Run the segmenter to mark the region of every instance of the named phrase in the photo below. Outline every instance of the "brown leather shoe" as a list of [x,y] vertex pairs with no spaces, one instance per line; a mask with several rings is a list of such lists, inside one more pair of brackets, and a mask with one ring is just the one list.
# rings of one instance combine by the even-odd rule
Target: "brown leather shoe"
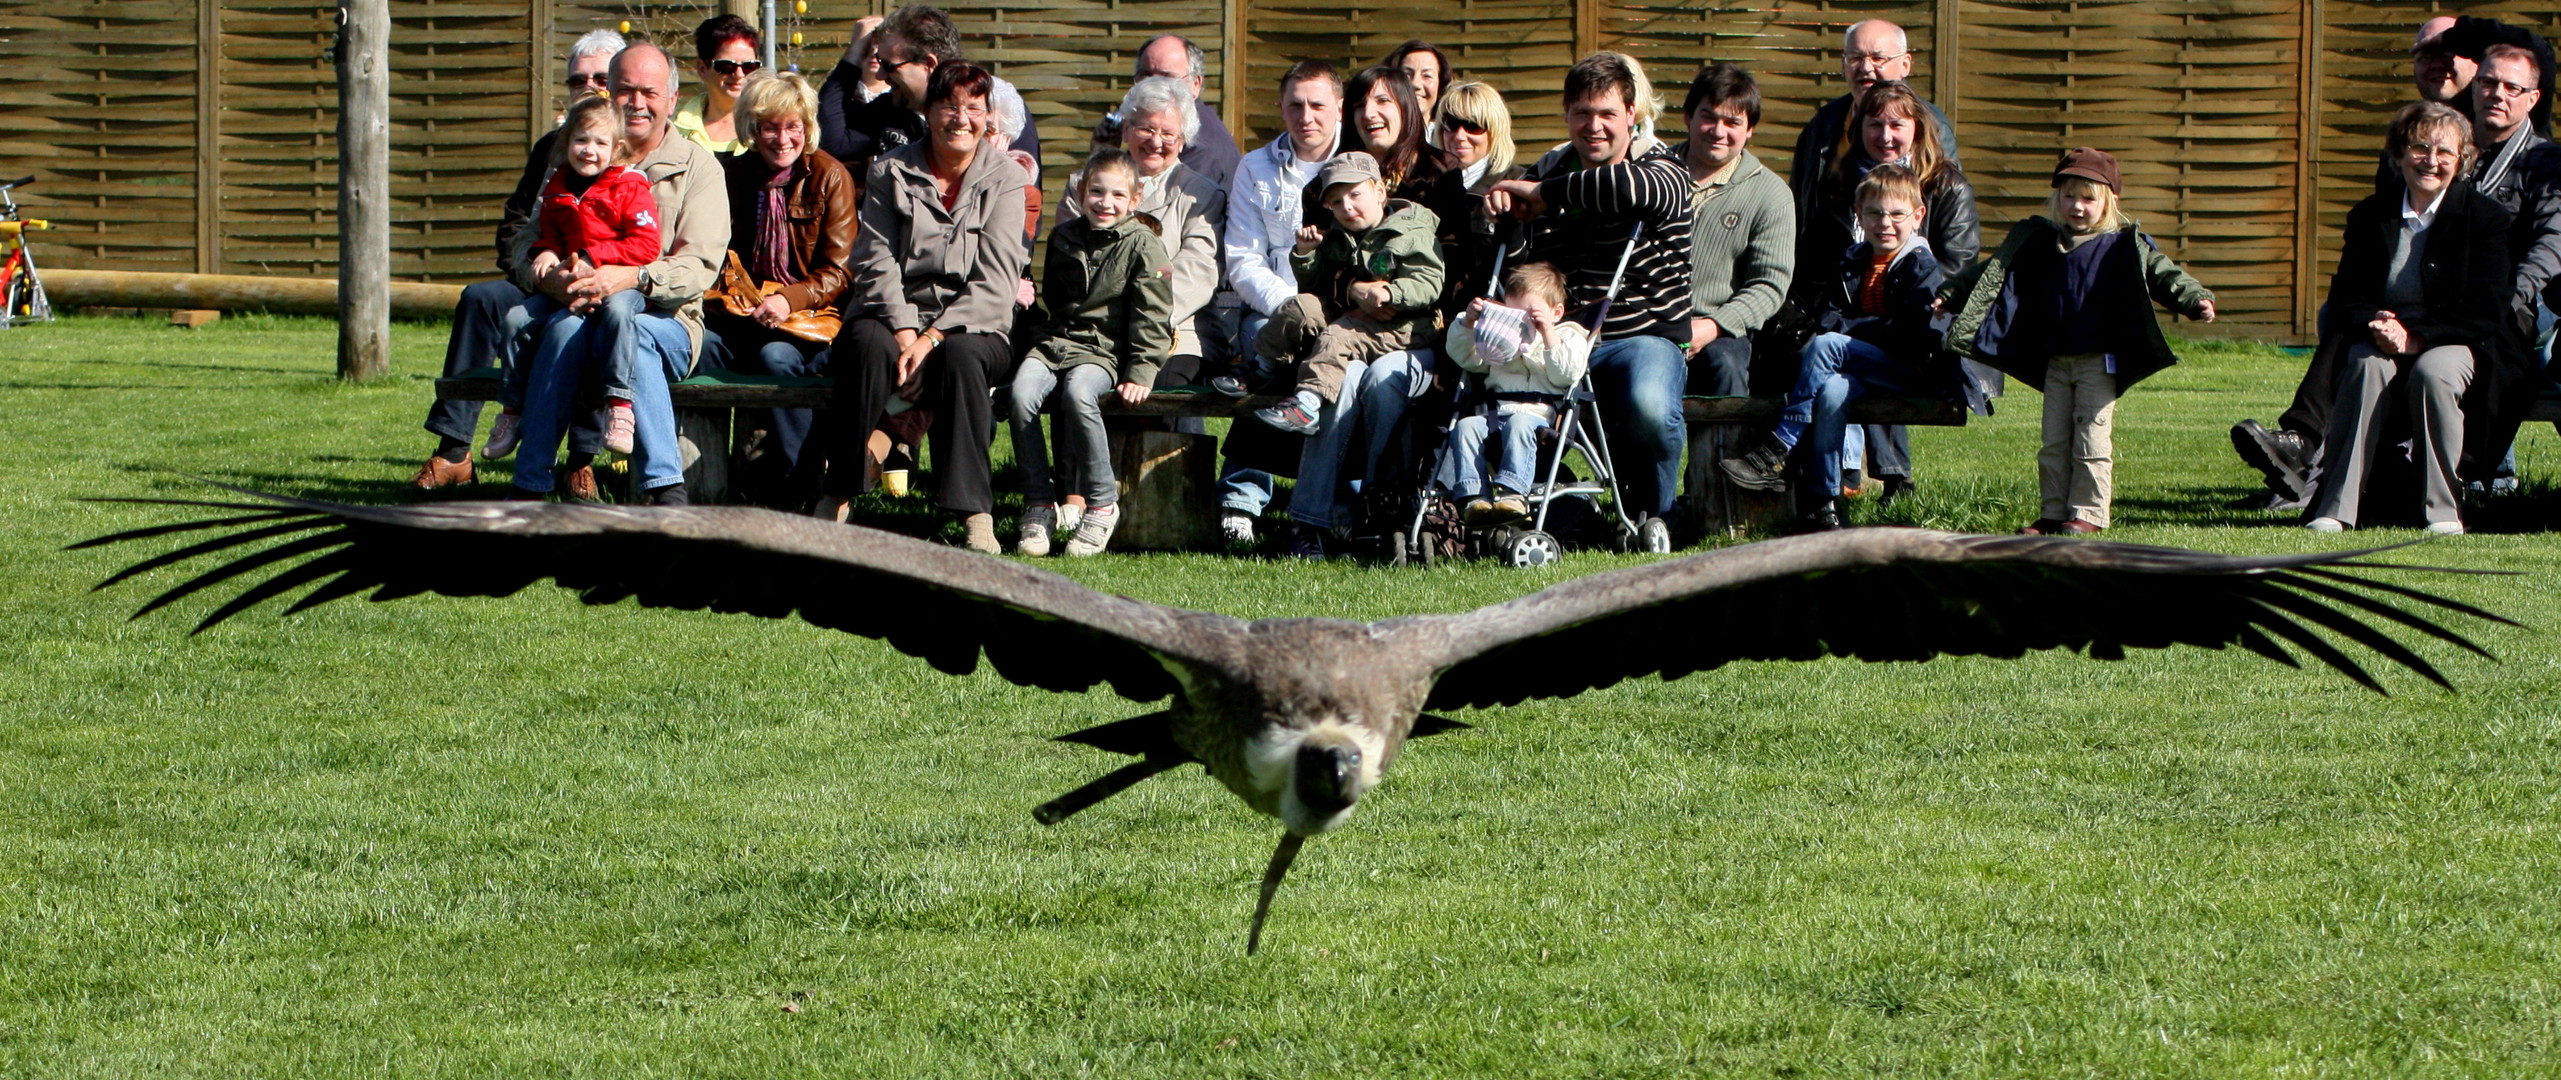
[[2083,520],[2075,519],[2058,523],[2054,529],[2050,530],[2050,535],[2090,535],[2101,531],[2102,527]]
[[555,490],[565,498],[580,502],[592,503],[602,501],[593,465],[561,471]]
[[2018,535],[2038,536],[2055,534],[2059,531],[2061,523],[2053,519],[2045,519],[2041,518],[2022,528],[2018,531]]
[[447,462],[441,456],[431,455],[413,478],[413,485],[423,491],[430,491],[453,485],[467,485],[475,480],[475,472],[472,458],[467,454],[461,462]]

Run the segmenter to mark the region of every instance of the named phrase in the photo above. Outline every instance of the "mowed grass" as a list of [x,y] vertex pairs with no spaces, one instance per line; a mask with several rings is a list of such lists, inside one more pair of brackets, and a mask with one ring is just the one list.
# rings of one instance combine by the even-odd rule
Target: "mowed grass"
[[[95,595],[91,584],[167,543],[72,553],[66,543],[179,514],[80,497],[207,494],[181,473],[326,498],[397,502],[418,459],[442,327],[398,326],[393,379],[338,385],[328,322],[234,317],[198,332],[103,319],[0,332],[0,1051],[0,1077],[350,1076],[2197,1076],[2550,1075],[2561,1061],[2561,859],[2556,859],[2561,537],[2529,530],[2554,518],[2561,443],[2544,425],[2520,449],[2532,490],[2497,513],[2509,531],[2431,543],[2393,558],[2523,575],[2401,577],[2519,618],[2530,630],[2467,625],[2501,662],[2423,645],[2461,692],[2387,675],[2393,697],[2229,652],[1744,666],[1461,717],[1476,727],[1416,744],[1349,827],[1310,846],[1280,898],[1262,955],[1241,952],[1256,879],[1278,831],[1192,769],[1167,775],[1052,829],[1027,812],[1118,760],[1049,737],[1147,707],[940,675],[877,644],[792,623],[581,604],[548,587],[507,599],[346,602],[285,619],[266,609],[191,638],[212,595],[128,622],[172,570]],[[2118,539],[2253,553],[2337,544],[2221,505],[2256,484],[2223,441],[2231,421],[2280,409],[2301,362],[2271,348],[2202,343],[2121,406]],[[1247,617],[1459,610],[1631,560],[1579,553],[1552,573],[1144,555],[1045,564],[1098,587]],[[2033,517],[2037,396],[2016,388],[1992,420],[1915,433],[1925,495],[1887,518],[2004,531]]]

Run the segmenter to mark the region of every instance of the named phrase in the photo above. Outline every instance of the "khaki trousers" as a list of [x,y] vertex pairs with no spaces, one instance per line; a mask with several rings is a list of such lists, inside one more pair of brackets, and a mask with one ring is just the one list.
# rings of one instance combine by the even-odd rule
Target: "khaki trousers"
[[2115,376],[2107,371],[2104,353],[2052,357],[2045,379],[2039,471],[2042,519],[2058,521],[2080,520],[2102,528],[2109,526],[2113,465],[2112,417],[2118,391]]
[[1297,389],[1314,392],[1324,403],[1333,403],[1339,395],[1348,362],[1366,363],[1384,355],[1407,348],[1413,336],[1406,325],[1378,323],[1355,311],[1329,323],[1316,296],[1300,293],[1275,311],[1258,335],[1255,348],[1266,370],[1276,370],[1293,362],[1297,364]]
[[2403,381],[2411,430],[2419,439],[2417,457],[2423,481],[2422,508],[2427,522],[2460,521],[2460,489],[2457,471],[2465,440],[2461,399],[2475,376],[2476,362],[2469,346],[2440,346],[2413,357],[2383,355],[2364,343],[2350,348],[2341,370],[2311,513],[2315,517],[2330,517],[2352,526],[2358,524],[2362,492],[2380,443],[2385,415],[2384,399],[2396,378]]

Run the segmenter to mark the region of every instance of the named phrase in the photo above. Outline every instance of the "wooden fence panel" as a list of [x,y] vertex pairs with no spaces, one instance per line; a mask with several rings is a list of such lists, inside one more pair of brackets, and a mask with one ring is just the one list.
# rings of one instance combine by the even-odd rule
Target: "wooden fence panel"
[[1746,0],[1657,0],[1620,5],[1602,23],[1603,46],[1620,48],[1644,60],[1667,109],[1662,135],[1673,142],[1687,137],[1676,115],[1691,80],[1705,63],[1727,60],[1751,70],[1763,96],[1763,118],[1749,149],[1783,176],[1792,162],[1795,139],[1817,108],[1846,92],[1840,58],[1843,35],[1851,24],[1874,17],[1891,20],[1905,28],[1915,63],[1911,81],[1927,97],[1935,98],[1931,85],[1937,59],[1936,4],[1911,0],[1788,0],[1763,6]]
[[0,0],[0,180],[33,174],[37,182],[16,196],[32,216],[49,217],[56,230],[34,235],[40,265],[186,272],[196,270],[198,162],[196,141],[198,18],[197,3],[65,3],[58,0]]

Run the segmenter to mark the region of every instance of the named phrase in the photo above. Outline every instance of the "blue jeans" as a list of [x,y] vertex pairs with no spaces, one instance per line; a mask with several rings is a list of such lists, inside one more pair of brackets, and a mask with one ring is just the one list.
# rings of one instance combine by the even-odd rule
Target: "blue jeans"
[[[495,362],[503,368],[501,401],[507,401],[512,387],[515,400],[522,400],[518,341],[529,316],[523,304],[528,295],[506,280],[478,282],[463,289],[454,314],[443,376],[456,377]],[[435,402],[424,425],[428,431],[454,443],[469,444],[476,429],[481,407],[478,401],[452,399]],[[575,448],[589,453],[601,448],[601,426],[588,423],[573,427],[571,442]]]
[[[515,486],[528,492],[549,492],[554,485],[553,470],[563,420],[577,410],[581,387],[591,374],[602,373],[607,395],[628,397],[635,411],[634,490],[644,493],[681,483],[683,466],[668,385],[690,374],[693,359],[692,342],[684,326],[671,316],[645,310],[645,299],[628,290],[614,296],[588,316],[560,312],[542,327],[527,367],[526,397],[514,477]],[[618,375],[626,385],[618,391],[612,383]]]
[[1025,472],[1024,496],[1027,506],[1055,505],[1061,496],[1059,477],[1052,471],[1048,441],[1043,438],[1040,416],[1047,411],[1061,437],[1060,469],[1093,509],[1108,506],[1116,502],[1117,482],[1112,469],[1108,436],[1101,410],[1103,399],[1114,395],[1119,379],[1111,368],[1097,364],[1077,364],[1063,371],[1053,370],[1037,352],[1017,366],[1011,385],[1009,420],[1016,457]]
[[1608,447],[1629,512],[1668,516],[1678,489],[1679,470],[1686,441],[1686,424],[1681,410],[1688,363],[1681,347],[1662,337],[1640,335],[1599,342],[1590,357],[1591,378],[1609,438]]
[[1491,470],[1493,484],[1518,494],[1532,491],[1539,481],[1538,434],[1551,425],[1545,414],[1534,408],[1522,408],[1505,416],[1471,415],[1460,419],[1453,427],[1436,481],[1439,486],[1461,501],[1489,495],[1485,482],[1490,462],[1486,451],[1493,425],[1502,425],[1499,466]]
[[1367,363],[1347,361],[1337,401],[1327,407],[1320,419],[1324,426],[1306,441],[1291,502],[1291,518],[1301,523],[1322,528],[1334,527],[1343,471],[1356,445],[1362,452],[1360,478],[1374,476],[1414,395],[1429,387],[1433,354],[1423,350],[1401,350]]
[[1870,392],[1908,393],[1907,373],[1878,346],[1837,333],[1824,333],[1813,338],[1803,349],[1798,382],[1788,395],[1776,432],[1778,439],[1804,455],[1810,475],[1837,491],[1842,468],[1847,404]]
[[[742,319],[716,318],[707,322],[698,370],[717,367],[749,374],[784,376],[822,375],[827,372],[830,356],[827,343],[810,341],[759,326]],[[811,408],[755,410],[763,415],[762,426],[771,434],[782,457],[793,470],[798,471],[815,414]]]
[[[1219,483],[1219,503],[1223,510],[1238,512],[1251,516],[1260,516],[1275,498],[1275,479],[1270,473],[1255,469],[1229,469],[1223,474]],[[1249,344],[1255,341],[1270,316],[1246,308],[1240,318],[1237,342]],[[1250,349],[1240,350],[1240,358],[1250,358]]]

